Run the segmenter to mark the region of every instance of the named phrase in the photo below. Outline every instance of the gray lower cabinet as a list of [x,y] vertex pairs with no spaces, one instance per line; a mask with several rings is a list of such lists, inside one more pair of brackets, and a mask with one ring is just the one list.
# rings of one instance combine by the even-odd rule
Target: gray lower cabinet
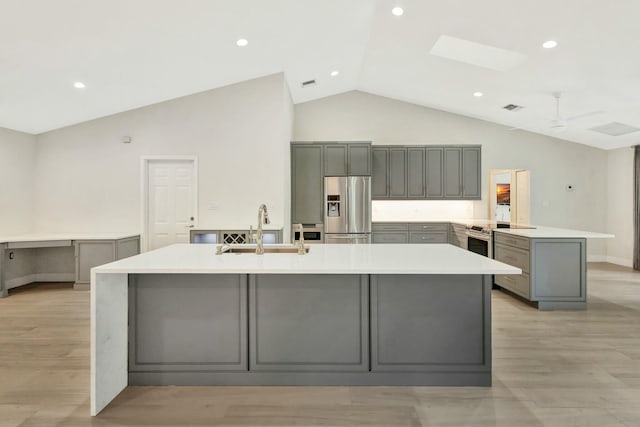
[[410,275],[376,275],[371,277],[371,371],[376,372],[424,372],[468,371],[477,372],[491,372],[491,325],[490,276],[474,276],[442,275],[430,276]]
[[451,226],[449,230],[448,243],[459,247],[464,249],[468,249],[466,230],[466,226],[461,224],[451,223]]
[[75,284],[89,284],[91,279],[91,268],[136,255],[140,253],[140,241],[139,236],[116,240],[79,240],[75,241]]
[[373,223],[372,228],[373,234],[372,239],[372,243],[416,243],[420,244],[433,243],[448,243],[448,223]]
[[457,275],[225,274],[129,274],[129,324],[128,385],[332,385],[491,385],[491,283],[489,275]]
[[[240,244],[255,243],[255,239],[249,239],[249,230],[243,230],[201,229],[193,230],[190,231],[190,243],[202,243],[215,244],[219,243],[234,244]],[[283,243],[282,229],[277,230],[263,230],[263,243],[268,244]]]
[[155,372],[248,371],[247,332],[247,275],[159,274],[130,274],[129,295],[129,333],[130,337],[129,356],[129,372]]
[[368,275],[285,275],[251,275],[249,298],[250,312],[250,370],[255,371],[369,371],[368,312]]
[[291,149],[291,157],[292,167],[291,171],[292,201],[292,223],[305,223],[318,224],[324,222],[323,208],[324,186],[323,153],[323,145],[301,144],[292,144]]
[[540,310],[563,309],[586,309],[586,239],[548,239],[531,239],[524,237],[511,235],[495,231],[494,236],[494,259],[518,267],[524,272],[520,275],[495,275],[495,284],[535,303]]

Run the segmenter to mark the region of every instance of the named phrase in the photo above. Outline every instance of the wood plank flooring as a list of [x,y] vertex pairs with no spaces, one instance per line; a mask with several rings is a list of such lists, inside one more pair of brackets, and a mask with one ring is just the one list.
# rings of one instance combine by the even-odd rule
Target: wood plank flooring
[[0,299],[0,427],[29,426],[344,426],[623,426],[640,426],[640,273],[607,264],[591,264],[589,268],[589,306],[587,311],[540,312],[498,291],[493,292],[493,336],[494,386],[490,388],[364,387],[129,387],[97,417],[89,418],[89,292],[72,290],[71,285],[41,284],[15,289],[9,298]]

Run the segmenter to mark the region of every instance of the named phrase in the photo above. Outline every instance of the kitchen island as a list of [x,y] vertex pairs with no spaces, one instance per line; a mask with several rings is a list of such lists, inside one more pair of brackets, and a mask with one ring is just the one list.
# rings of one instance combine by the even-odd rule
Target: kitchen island
[[573,309],[582,310],[587,308],[587,239],[599,239],[614,238],[612,234],[539,226],[528,228],[494,228],[494,259],[518,267],[523,271],[521,275],[495,275],[495,284],[501,288],[532,304],[541,310]]
[[307,255],[268,253],[263,255],[227,253],[215,256],[215,245],[194,245],[178,244],[92,269],[91,294],[91,415],[97,415],[126,385],[462,385],[491,386],[491,274],[509,275],[522,273],[519,269],[447,244],[419,245],[312,245]]

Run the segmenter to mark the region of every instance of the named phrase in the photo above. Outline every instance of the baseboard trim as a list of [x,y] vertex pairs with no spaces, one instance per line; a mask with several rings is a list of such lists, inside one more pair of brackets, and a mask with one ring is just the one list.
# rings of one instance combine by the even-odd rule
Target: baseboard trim
[[588,255],[587,258],[587,262],[607,262],[607,256],[605,255]]
[[633,261],[630,259],[622,258],[618,257],[608,256],[606,258],[606,262],[622,266],[633,268]]

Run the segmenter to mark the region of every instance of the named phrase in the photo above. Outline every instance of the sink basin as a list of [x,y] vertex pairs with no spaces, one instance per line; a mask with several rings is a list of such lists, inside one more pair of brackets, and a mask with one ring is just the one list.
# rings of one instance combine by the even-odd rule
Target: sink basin
[[[264,247],[264,254],[271,253],[298,254],[298,247]],[[231,247],[222,253],[247,254],[255,254],[256,250],[255,246],[251,247],[235,247]],[[309,246],[304,248],[305,253],[309,253]]]

